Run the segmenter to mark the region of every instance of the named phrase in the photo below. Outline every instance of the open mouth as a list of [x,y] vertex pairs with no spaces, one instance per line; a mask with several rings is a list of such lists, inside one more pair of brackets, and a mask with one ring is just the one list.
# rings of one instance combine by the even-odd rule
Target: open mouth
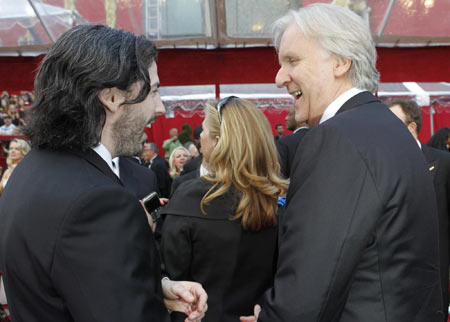
[[291,93],[290,93],[295,99],[299,99],[302,95],[302,92],[300,90],[296,90],[298,91],[295,91]]

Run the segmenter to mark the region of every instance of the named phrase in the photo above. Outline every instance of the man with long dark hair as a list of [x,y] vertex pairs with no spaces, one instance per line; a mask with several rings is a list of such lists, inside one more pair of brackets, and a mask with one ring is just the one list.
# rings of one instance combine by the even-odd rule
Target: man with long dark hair
[[155,60],[157,51],[154,45],[143,37],[99,25],[86,25],[76,27],[62,35],[49,51],[41,65],[35,81],[36,99],[31,111],[26,132],[34,147],[13,174],[0,202],[0,268],[3,272],[9,306],[14,321],[39,321],[168,321],[167,308],[184,311],[194,320],[200,316],[206,301],[206,295],[200,285],[186,282],[161,281],[159,264],[154,241],[145,212],[135,196],[125,190],[113,159],[118,156],[140,155],[145,138],[144,129],[165,111],[158,93],[159,82]]

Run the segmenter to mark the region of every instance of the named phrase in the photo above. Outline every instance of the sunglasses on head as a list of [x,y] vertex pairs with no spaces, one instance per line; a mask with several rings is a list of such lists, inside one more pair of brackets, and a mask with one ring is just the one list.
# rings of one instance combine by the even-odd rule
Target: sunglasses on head
[[218,104],[216,106],[218,113],[219,123],[222,123],[222,119],[221,112],[222,109],[231,99],[236,98],[238,97],[234,96],[229,96],[218,102]]

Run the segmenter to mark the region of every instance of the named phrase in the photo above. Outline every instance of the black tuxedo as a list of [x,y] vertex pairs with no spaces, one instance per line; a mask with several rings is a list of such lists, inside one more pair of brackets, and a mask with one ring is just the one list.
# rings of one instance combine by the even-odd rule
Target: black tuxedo
[[142,199],[151,192],[155,191],[160,195],[157,182],[157,178],[155,174],[151,169],[144,167],[140,165],[138,160],[132,157],[120,157],[119,166],[120,178],[124,186],[128,191],[133,193],[138,199]]
[[363,92],[346,101],[336,116],[311,130],[301,143],[295,158],[287,199],[287,207],[281,218],[279,228],[279,252],[274,287],[266,293],[259,321],[300,322],[377,322],[382,321],[399,322],[412,321],[441,322],[443,318],[439,268],[438,221],[431,178],[425,161],[415,141],[402,122],[369,92]]
[[3,193],[0,203],[0,266],[3,273],[9,305],[14,321],[24,322],[103,321],[167,321],[168,316],[163,303],[160,279],[159,262],[155,247],[155,243],[144,212],[136,197],[124,189],[121,182],[101,157],[91,150],[87,153],[64,153],[45,150],[32,149],[16,168]]
[[443,304],[444,310],[448,307],[449,301],[449,253],[450,249],[449,244],[449,227],[450,205],[450,153],[446,151],[441,150],[422,145],[422,151],[429,165],[429,169],[433,176],[434,187],[436,194],[437,206],[439,218],[439,225],[441,274],[441,285],[443,293]]
[[279,160],[281,169],[281,174],[286,178],[290,178],[290,172],[295,154],[300,143],[303,138],[308,131],[308,128],[305,127],[300,129],[296,132],[292,134],[284,136],[280,138],[276,141],[276,145],[279,156]]
[[169,169],[168,165],[164,159],[157,155],[153,160],[152,158],[149,168],[156,174],[157,180],[158,185],[161,197],[169,198],[170,193],[170,188],[172,180],[169,174]]

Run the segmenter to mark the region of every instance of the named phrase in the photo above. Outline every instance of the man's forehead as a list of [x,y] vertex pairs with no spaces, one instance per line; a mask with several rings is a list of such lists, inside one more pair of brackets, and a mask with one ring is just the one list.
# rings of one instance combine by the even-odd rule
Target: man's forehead
[[159,76],[158,75],[157,70],[157,66],[156,62],[153,62],[149,68],[149,75],[151,83],[151,87],[154,88],[154,87],[159,88],[160,84]]

